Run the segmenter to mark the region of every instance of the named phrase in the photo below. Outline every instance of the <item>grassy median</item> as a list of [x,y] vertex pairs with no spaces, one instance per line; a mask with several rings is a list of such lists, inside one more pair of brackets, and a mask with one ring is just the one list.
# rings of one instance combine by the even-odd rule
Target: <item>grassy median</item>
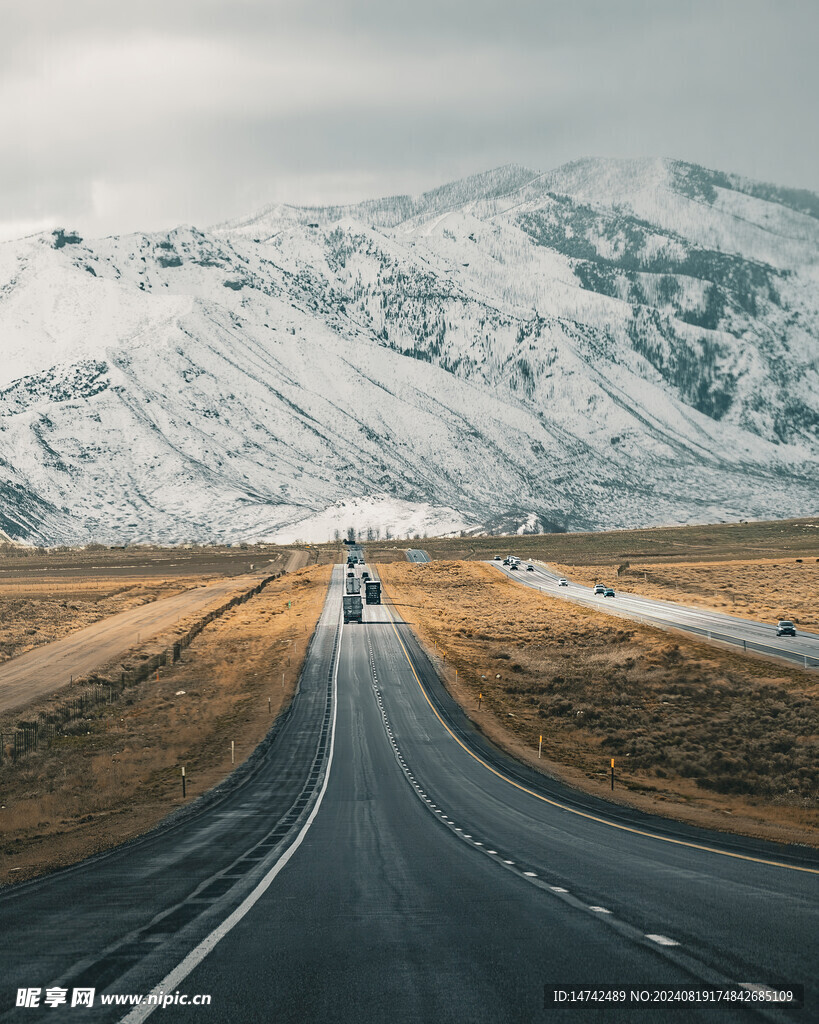
[[[7,759],[0,771],[2,839],[0,843],[0,882],[17,881],[68,864],[145,832],[182,803],[180,768],[185,764],[188,778],[187,803],[232,772],[230,745],[234,741],[237,766],[250,755],[292,696],[305,653],[323,606],[332,568],[323,564],[286,575],[270,584],[258,595],[207,626],[175,665],[160,670],[158,675],[125,690],[121,697],[68,724],[53,744],[13,764]],[[134,662],[141,656],[136,649],[129,654]]]
[[[581,788],[609,797],[609,758],[615,757],[617,782],[614,799],[693,823],[791,842],[819,843],[819,679],[816,674],[729,652],[542,595],[505,578],[491,567],[476,562],[438,562],[418,566],[396,562],[378,566],[387,594],[439,662],[447,687],[488,736],[517,756]],[[543,735],[544,758],[537,760],[538,736]]]

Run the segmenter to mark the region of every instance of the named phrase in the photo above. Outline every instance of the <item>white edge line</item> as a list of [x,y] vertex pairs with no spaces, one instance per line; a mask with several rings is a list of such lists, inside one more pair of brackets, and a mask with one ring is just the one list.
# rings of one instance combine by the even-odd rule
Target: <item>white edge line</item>
[[[337,705],[337,683],[343,625],[343,619],[340,624],[339,637],[333,673],[333,716],[330,747],[323,785],[313,809],[296,839],[241,904],[184,958],[148,995],[154,995],[175,990],[178,986],[252,908],[266,891],[300,846],[319,811],[329,780],[334,751]],[[143,1003],[120,1020],[120,1024],[138,1024],[146,1019],[159,1005]]]

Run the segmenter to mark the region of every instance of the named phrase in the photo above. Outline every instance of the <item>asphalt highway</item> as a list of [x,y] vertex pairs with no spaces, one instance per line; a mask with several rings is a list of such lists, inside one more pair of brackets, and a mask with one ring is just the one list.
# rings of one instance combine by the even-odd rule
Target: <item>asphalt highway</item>
[[407,560],[411,562],[422,563],[429,562],[430,560],[429,555],[425,551],[418,549],[408,549],[406,552]]
[[[510,1022],[547,1020],[672,1022],[812,1019],[819,1003],[815,966],[819,916],[819,854],[713,834],[609,805],[552,783],[490,747],[446,694],[407,625],[395,621],[386,605],[364,605],[365,623],[339,627],[342,570],[337,569],[294,707],[252,777],[198,814],[137,844],[1,897],[4,1007],[19,986],[83,979],[110,993],[176,992],[211,995],[210,1007],[168,1006],[158,1019],[175,1021]],[[545,1012],[544,988],[633,984],[655,991],[673,986],[700,992],[704,984],[805,985],[805,1010],[733,1004],[664,1004],[662,1008],[599,1004]],[[140,1006],[129,1012],[83,1011],[86,1019],[140,1021],[150,1015]],[[10,1010],[1,1020],[58,1019],[60,1010]],[[305,777],[313,787],[295,816],[287,810]],[[294,780],[287,800],[278,792],[280,772]]]
[[183,957],[239,906],[283,857],[316,806],[329,765],[343,574],[336,568],[292,705],[278,720],[268,741],[225,783],[140,840],[35,881],[0,890],[0,1020],[75,1019],[79,1013],[89,1020],[118,1020],[123,1013],[59,1008],[15,1008],[18,988],[54,986],[68,989],[83,985],[119,993],[147,991],[166,974],[166,966]]
[[602,611],[684,631],[706,639],[719,641],[753,652],[781,658],[806,667],[819,667],[819,635],[797,631],[797,637],[776,637],[776,623],[762,623],[717,612],[639,596],[618,591],[615,584],[600,580],[615,589],[616,596],[612,598],[595,595],[593,589],[569,580],[569,586],[558,586],[559,576],[537,563],[532,563],[535,571],[529,572],[524,562],[514,572],[496,560],[492,564],[515,581],[554,596],[574,601]]

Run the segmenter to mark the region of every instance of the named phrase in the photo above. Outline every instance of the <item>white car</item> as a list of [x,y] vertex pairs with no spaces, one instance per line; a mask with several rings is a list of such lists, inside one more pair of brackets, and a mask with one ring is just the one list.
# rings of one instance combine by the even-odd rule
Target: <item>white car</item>
[[558,586],[566,586],[570,585],[568,580],[564,578],[560,578],[558,581]]

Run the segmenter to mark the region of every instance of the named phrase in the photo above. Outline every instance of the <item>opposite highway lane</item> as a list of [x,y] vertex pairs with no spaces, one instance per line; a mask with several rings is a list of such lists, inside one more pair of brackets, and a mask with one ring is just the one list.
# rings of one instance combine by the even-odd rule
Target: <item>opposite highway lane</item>
[[[490,747],[447,696],[405,624],[394,625],[388,607],[365,606],[365,624],[343,627],[336,668],[338,700],[330,746],[332,762],[317,812],[293,857],[228,931],[218,929],[238,901],[214,896],[213,871],[224,870],[241,882],[242,869],[272,873],[282,854],[271,844],[255,863],[250,850],[281,815],[277,764],[292,744],[309,751],[310,721],[302,696],[322,711],[341,594],[341,571],[336,569],[327,607],[311,649],[298,702],[256,776],[208,812],[139,844],[1,898],[4,1007],[17,986],[73,978],[68,967],[91,960],[84,977],[113,992],[146,992],[166,978],[166,990],[212,994],[212,1007],[168,1007],[160,1019],[198,1021],[542,1021],[544,984],[700,985],[705,981],[806,984],[806,1020],[816,1007],[815,940],[819,926],[819,856],[813,851],[793,850],[707,833],[605,804],[543,779]],[[640,1016],[647,1021],[724,1021],[765,1019],[748,1008],[686,1006]],[[610,1007],[561,1012],[561,1020],[631,1021],[634,1010]],[[56,1011],[11,1010],[8,1020],[55,1019]],[[187,953],[210,935],[209,955],[183,966]],[[181,901],[188,910],[165,921],[158,916]],[[767,1019],[801,1019],[791,1011],[774,1010]],[[148,1016],[138,1009],[126,1019],[132,1024]],[[310,759],[291,760],[292,775]]]
[[559,576],[535,562],[533,572],[526,571],[524,564],[514,571],[496,561],[489,562],[514,581],[557,597],[570,600],[604,612],[633,618],[652,624],[673,628],[712,640],[716,640],[739,647],[744,650],[781,658],[808,668],[819,666],[819,635],[797,631],[797,637],[775,637],[775,624],[766,624],[705,609],[695,608],[673,602],[650,599],[620,591],[612,598],[594,595],[593,589],[570,581],[568,587],[558,585]]
[[429,555],[425,551],[418,549],[408,549],[406,553],[408,561],[416,563],[424,563],[430,561]]

